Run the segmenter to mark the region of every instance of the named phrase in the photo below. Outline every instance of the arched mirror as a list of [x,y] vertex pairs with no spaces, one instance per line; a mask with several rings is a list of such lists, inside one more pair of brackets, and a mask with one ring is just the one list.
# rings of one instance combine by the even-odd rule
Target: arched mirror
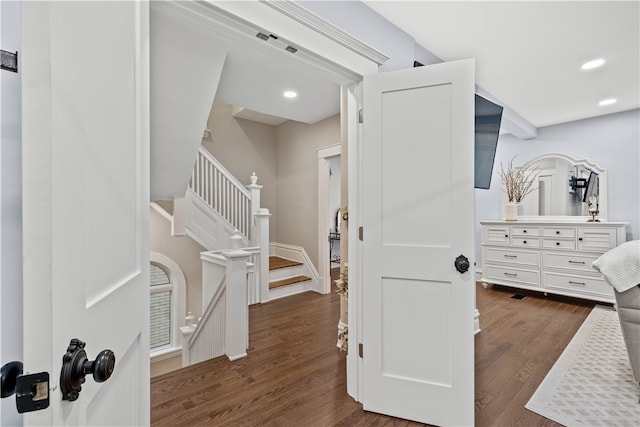
[[539,156],[528,161],[523,166],[537,171],[537,183],[535,190],[525,197],[521,203],[522,207],[518,217],[522,219],[541,217],[561,217],[557,219],[570,219],[589,218],[589,199],[597,198],[599,211],[598,218],[602,221],[607,220],[607,172],[596,164],[588,160],[579,160],[564,154],[552,153]]

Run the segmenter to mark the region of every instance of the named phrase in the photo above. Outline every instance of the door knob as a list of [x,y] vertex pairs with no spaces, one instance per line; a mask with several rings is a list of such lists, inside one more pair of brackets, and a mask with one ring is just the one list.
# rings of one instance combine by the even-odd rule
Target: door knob
[[465,255],[461,255],[456,258],[454,265],[458,272],[463,273],[464,273],[469,270],[470,264],[469,259],[464,256]]
[[81,386],[85,381],[86,374],[92,374],[94,380],[99,383],[103,382],[109,379],[115,367],[115,354],[110,350],[104,350],[99,353],[95,360],[89,362],[84,348],[86,344],[78,339],[72,339],[63,358],[63,364],[61,370],[60,381],[60,385],[63,396],[63,400],[73,401],[77,399],[81,390]]

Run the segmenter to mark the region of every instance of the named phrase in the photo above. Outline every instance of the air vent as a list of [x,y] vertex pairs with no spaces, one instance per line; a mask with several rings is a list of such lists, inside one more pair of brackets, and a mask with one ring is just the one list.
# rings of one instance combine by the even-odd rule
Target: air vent
[[269,36],[263,33],[259,32],[255,36],[265,41],[269,40]]
[[288,46],[284,49],[287,50],[288,52],[295,53],[297,52],[297,49],[291,46]]

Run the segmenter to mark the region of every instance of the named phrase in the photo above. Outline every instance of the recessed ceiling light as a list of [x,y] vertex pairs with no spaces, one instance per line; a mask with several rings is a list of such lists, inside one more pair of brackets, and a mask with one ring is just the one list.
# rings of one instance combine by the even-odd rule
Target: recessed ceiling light
[[581,66],[582,71],[583,70],[589,70],[597,68],[601,66],[605,63],[605,60],[601,58],[598,59],[592,60],[585,63]]
[[285,91],[283,94],[284,97],[287,98],[295,98],[297,97],[297,93],[294,91]]
[[600,101],[598,105],[601,106],[606,106],[614,104],[617,102],[617,99],[613,98],[608,98],[610,99],[607,99]]

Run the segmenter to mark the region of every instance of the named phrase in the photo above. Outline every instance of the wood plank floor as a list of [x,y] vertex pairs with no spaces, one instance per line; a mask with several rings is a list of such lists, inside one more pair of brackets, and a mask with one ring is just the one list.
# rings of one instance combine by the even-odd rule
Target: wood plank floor
[[[205,425],[228,426],[418,426],[422,424],[366,412],[346,394],[345,353],[336,349],[336,330],[339,313],[339,299],[335,292],[328,295],[306,293],[250,307],[250,344],[253,348],[244,359],[234,362],[219,358],[154,378],[151,384],[151,421],[154,426],[188,426]],[[486,290],[477,285],[477,304],[480,311],[482,332],[476,336],[476,426],[550,426],[558,425],[526,409],[524,405],[584,320],[594,303],[519,291],[527,296],[520,300],[512,299],[513,289],[494,287]]]

